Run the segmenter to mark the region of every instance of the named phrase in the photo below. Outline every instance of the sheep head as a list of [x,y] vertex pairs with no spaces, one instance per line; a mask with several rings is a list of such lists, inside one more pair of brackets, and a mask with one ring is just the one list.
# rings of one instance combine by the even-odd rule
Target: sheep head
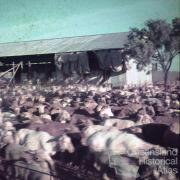
[[76,150],[75,149],[73,145],[70,137],[66,135],[63,135],[59,138],[58,143],[58,150],[62,152],[69,151],[67,152],[72,153]]

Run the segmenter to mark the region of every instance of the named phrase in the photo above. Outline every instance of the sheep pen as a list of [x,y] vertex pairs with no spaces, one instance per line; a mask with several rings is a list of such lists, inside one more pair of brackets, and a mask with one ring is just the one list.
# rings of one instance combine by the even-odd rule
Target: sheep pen
[[61,179],[94,180],[105,179],[103,180],[130,179],[170,179],[174,180],[179,178],[179,165],[178,152],[180,148],[179,143],[179,110],[180,106],[179,101],[179,93],[180,87],[177,85],[173,85],[166,92],[160,86],[147,86],[110,89],[106,90],[89,85],[86,87],[82,84],[62,86],[58,85],[40,86],[29,85],[16,85],[12,88],[0,89],[0,179],[10,180],[13,179],[38,180],[56,180]]

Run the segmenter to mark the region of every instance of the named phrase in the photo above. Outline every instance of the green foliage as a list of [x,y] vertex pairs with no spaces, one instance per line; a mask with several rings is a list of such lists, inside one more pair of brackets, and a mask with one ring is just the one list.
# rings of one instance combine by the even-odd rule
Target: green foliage
[[130,53],[131,57],[132,57],[136,60],[137,64],[137,68],[140,70],[144,69],[147,65],[151,63],[153,64],[155,63],[160,66],[161,69],[166,73],[168,72],[172,63],[173,58],[180,52],[180,18],[176,18],[172,20],[172,24],[167,23],[165,20],[148,20],[145,25],[146,25],[145,28],[141,29],[136,28],[132,28],[128,36],[128,44],[125,45],[125,47]]

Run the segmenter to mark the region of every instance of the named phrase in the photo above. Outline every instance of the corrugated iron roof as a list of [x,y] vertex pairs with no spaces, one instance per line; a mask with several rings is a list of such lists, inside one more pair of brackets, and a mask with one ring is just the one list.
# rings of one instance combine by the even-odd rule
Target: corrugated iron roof
[[17,56],[41,54],[47,54],[63,52],[84,51],[96,50],[105,49],[111,49],[122,48],[125,42],[126,44],[127,40],[127,33],[113,33],[111,34],[95,35],[65,38],[53,39],[47,39],[31,41],[22,42],[4,43],[0,44],[0,57]]

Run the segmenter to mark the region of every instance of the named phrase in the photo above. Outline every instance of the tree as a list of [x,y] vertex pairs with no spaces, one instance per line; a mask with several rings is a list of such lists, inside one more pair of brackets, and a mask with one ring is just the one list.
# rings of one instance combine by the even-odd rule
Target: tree
[[134,58],[137,64],[137,68],[138,70],[142,70],[150,64],[154,65],[154,64],[158,65],[163,72],[164,76],[164,84],[165,88],[167,87],[167,83],[169,70],[172,64],[174,57],[180,53],[180,18],[177,18],[173,19],[171,24],[168,23],[164,20],[148,20],[145,25],[145,28],[140,29],[136,28],[132,28],[128,36],[128,42],[129,43],[125,44],[125,49],[129,52],[131,57]]

